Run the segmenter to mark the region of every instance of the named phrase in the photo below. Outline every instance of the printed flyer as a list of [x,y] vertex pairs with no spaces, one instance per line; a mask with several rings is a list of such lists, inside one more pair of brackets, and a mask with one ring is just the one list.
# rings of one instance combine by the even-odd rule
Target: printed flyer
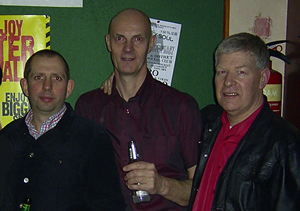
[[67,0],[27,0],[0,0],[0,5],[5,5],[24,6],[40,6],[49,7],[47,6],[54,7],[83,7],[83,0],[71,0],[73,1]]
[[20,85],[20,80],[23,76],[23,72],[26,61],[34,52],[45,48],[50,49],[50,17],[43,15],[0,15],[0,66],[3,72],[2,84],[0,87],[0,130],[11,121],[24,116],[30,107],[28,100],[22,92]]
[[151,72],[154,78],[170,86],[172,81],[172,79],[176,58],[179,41],[181,28],[181,24],[164,21],[150,18],[152,31],[156,36],[156,43],[152,51],[148,54],[147,59],[147,64],[148,68]]

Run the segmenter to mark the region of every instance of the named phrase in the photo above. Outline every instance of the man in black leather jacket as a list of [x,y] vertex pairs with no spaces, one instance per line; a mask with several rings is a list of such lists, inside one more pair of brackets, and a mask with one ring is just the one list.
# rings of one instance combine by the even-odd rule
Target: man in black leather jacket
[[203,118],[203,131],[200,145],[199,162],[194,177],[189,206],[189,210],[197,211],[218,210],[256,210],[260,211],[273,210],[300,210],[300,131],[271,110],[263,93],[263,89],[269,80],[270,74],[268,67],[269,61],[268,51],[265,44],[259,37],[246,33],[239,33],[226,38],[218,47],[215,53],[215,94],[219,105],[209,105],[201,111]]

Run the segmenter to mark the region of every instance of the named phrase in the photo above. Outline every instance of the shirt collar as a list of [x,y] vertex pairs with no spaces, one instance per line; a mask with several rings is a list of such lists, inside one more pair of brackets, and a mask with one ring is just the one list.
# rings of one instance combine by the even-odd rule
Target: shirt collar
[[25,122],[28,128],[30,134],[36,139],[37,139],[45,133],[56,126],[61,119],[67,109],[66,105],[64,104],[63,103],[63,107],[56,113],[44,121],[41,126],[40,131],[39,133],[33,125],[32,122],[33,116],[33,112],[31,108],[25,119]]
[[264,102],[259,108],[248,117],[246,119],[239,123],[231,127],[229,121],[227,117],[227,115],[226,111],[223,111],[221,118],[222,124],[223,125],[222,127],[229,129],[230,133],[234,133],[236,136],[237,137],[243,137],[250,127],[257,116],[258,114],[261,110],[264,104]]
[[[155,80],[152,76],[149,70],[147,68],[147,73],[145,79],[143,83],[137,92],[136,95],[128,100],[128,103],[134,102],[139,99],[139,103],[142,105],[146,100],[150,96],[153,85]],[[116,99],[122,99],[118,92],[116,88],[116,80],[114,76],[112,87],[112,96]],[[125,102],[124,99],[123,101]]]

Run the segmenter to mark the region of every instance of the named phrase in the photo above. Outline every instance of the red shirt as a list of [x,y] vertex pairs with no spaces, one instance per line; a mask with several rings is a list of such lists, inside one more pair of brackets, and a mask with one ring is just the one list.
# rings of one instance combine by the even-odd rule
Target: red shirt
[[173,88],[163,84],[152,78],[151,74],[148,71],[145,81],[135,96],[127,102],[122,99],[116,89],[114,79],[113,86],[112,95],[105,95],[101,89],[94,90],[83,95],[79,98],[76,104],[76,112],[81,115],[85,116],[94,120],[102,125],[109,131],[116,153],[116,158],[118,163],[123,196],[127,205],[127,210],[143,210],[152,211],[166,210],[179,211],[184,208],[158,195],[150,195],[150,202],[137,204],[132,203],[131,191],[127,188],[123,181],[125,174],[121,169],[129,163],[128,143],[133,139],[136,143],[138,151],[142,160],[155,164],[159,174],[163,176],[180,180],[184,180],[188,179],[187,169],[197,164],[197,145],[200,139],[201,127],[201,123],[200,111],[197,103],[194,98]]
[[215,190],[217,181],[219,176],[225,165],[228,159],[234,151],[239,142],[243,137],[246,133],[256,117],[260,111],[262,106],[246,119],[238,124],[231,127],[229,122],[227,116],[226,112],[224,110],[221,118],[222,126],[207,162],[200,185],[199,190],[196,196],[193,206],[193,211],[206,211],[211,210]]

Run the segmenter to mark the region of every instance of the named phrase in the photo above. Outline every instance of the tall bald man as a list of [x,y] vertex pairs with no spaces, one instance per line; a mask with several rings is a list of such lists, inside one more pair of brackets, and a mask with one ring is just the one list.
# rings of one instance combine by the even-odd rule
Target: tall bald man
[[[91,118],[103,126],[109,131],[115,150],[119,168],[123,196],[126,202],[127,210],[145,210],[149,211],[170,210],[186,210],[190,196],[191,184],[195,169],[197,158],[197,144],[200,138],[201,124],[201,117],[197,102],[190,96],[164,84],[154,79],[147,68],[147,55],[152,49],[156,41],[156,37],[152,35],[150,19],[142,12],[135,9],[125,9],[112,18],[106,38],[107,49],[111,53],[111,57],[114,68],[114,76],[111,95],[107,95],[99,88],[84,94],[79,98],[76,104],[76,110],[78,114]],[[132,203],[132,190],[141,190],[149,192],[151,201],[137,204]],[[132,140],[136,142],[141,161],[129,164],[128,143]]]

